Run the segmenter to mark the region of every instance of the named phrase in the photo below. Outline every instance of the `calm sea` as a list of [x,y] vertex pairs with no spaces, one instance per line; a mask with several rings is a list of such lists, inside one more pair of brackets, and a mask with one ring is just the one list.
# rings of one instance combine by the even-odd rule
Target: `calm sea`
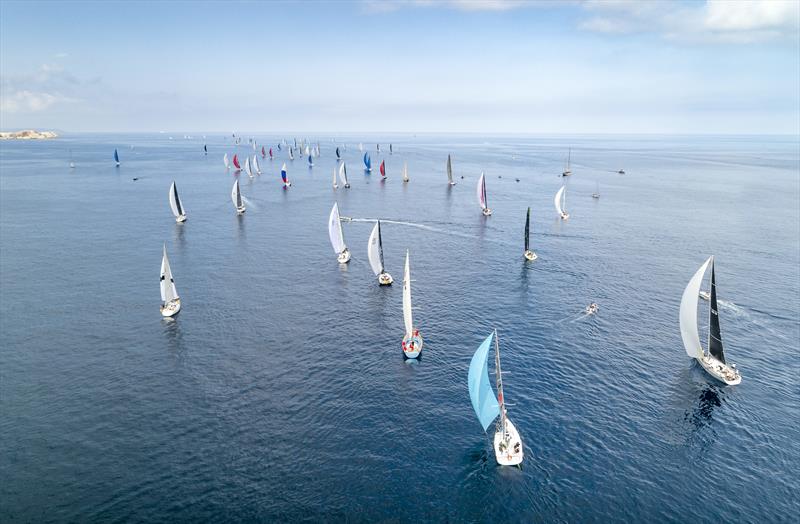
[[[254,133],[257,142],[273,148],[278,160],[261,159],[262,176],[238,176],[249,209],[238,218],[229,197],[234,177],[223,167],[222,154],[253,155],[252,148],[222,135],[68,135],[53,141],[0,142],[0,521],[55,521],[151,522],[244,520],[295,521],[607,522],[611,521],[792,522],[800,512],[799,328],[800,302],[800,139],[794,137],[581,136],[576,137],[380,136],[305,136],[319,141],[322,155],[312,169],[275,148],[282,135]],[[724,347],[744,376],[740,387],[717,386],[684,352],[677,322],[680,296],[689,278],[710,254],[715,254]],[[470,403],[466,381],[469,360],[479,344],[495,327],[499,333],[509,414],[526,444],[522,469],[499,467]],[[327,237],[327,217],[335,200],[346,217],[381,220],[386,267],[397,284],[381,289],[365,261],[370,220],[342,224],[354,260],[340,268]],[[410,250],[416,322],[426,340],[421,362],[403,361],[401,283],[405,250]],[[159,267],[165,242],[184,309],[173,322],[159,317]],[[553,203],[569,147],[574,175],[566,181],[569,221],[557,220]],[[332,190],[335,144],[342,149],[353,188]],[[175,179],[189,220],[176,225],[168,207],[167,192]],[[477,205],[475,184],[484,170],[493,217],[483,218]],[[522,261],[525,212],[532,208],[534,264]],[[358,142],[372,153],[373,174],[364,174]],[[448,189],[444,166],[451,153],[457,186]],[[278,171],[285,160],[293,187],[283,191]],[[600,304],[597,316],[581,314],[590,301]],[[376,168],[385,159],[389,179],[382,183]],[[411,183],[401,183],[402,162],[407,161]],[[113,149],[117,147],[123,165],[114,167]]]

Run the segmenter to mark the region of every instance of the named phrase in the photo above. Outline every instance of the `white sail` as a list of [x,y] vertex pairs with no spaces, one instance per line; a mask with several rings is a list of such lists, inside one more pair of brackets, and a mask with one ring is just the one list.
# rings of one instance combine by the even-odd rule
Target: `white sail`
[[247,157],[245,163],[244,169],[248,176],[252,177],[253,175],[251,169],[250,161],[249,157]]
[[409,254],[407,250],[404,270],[403,291],[403,311],[405,330],[405,334],[408,338],[413,335],[413,321],[412,314],[411,291],[409,259]]
[[380,247],[379,228],[379,224],[376,222],[368,241],[368,257],[371,268],[376,276],[383,272],[383,270],[380,253],[381,245]]
[[334,203],[329,219],[329,235],[334,251],[338,254],[345,250],[347,247],[344,240],[338,207],[338,203]]
[[338,187],[337,180],[336,168],[333,168],[332,175],[332,184],[334,189],[336,189]]
[[339,177],[343,185],[345,186],[348,184],[347,179],[346,171],[345,162],[342,162],[339,168]]
[[451,159],[450,155],[448,155],[446,167],[447,172],[448,182],[453,185],[453,179],[452,170]]
[[554,201],[555,207],[559,215],[563,215],[564,211],[562,207],[562,203],[565,198],[564,194],[566,186],[562,186],[558,191],[555,196]]
[[226,169],[228,169],[230,168],[230,164],[229,160],[228,155],[229,154],[225,153],[223,159]]
[[239,182],[237,178],[234,182],[231,195],[232,201],[234,205],[237,209],[242,205],[241,195],[239,187]]
[[164,244],[160,275],[160,290],[162,301],[166,303],[178,298],[178,294],[174,282],[166,251],[166,247]]
[[257,174],[261,174],[260,166],[257,159],[257,155],[253,155],[252,162],[252,166]]
[[408,182],[409,180],[407,166],[407,162],[404,161],[403,169],[402,173],[402,177],[404,182]]
[[482,172],[477,185],[477,197],[479,205],[482,210],[486,209],[485,186],[485,177],[483,172]]
[[712,259],[710,256],[689,281],[683,293],[680,305],[679,321],[683,343],[687,354],[693,358],[703,358],[703,351],[699,337],[697,317],[698,301],[698,295],[702,282],[703,277],[708,266]]
[[174,216],[177,218],[184,213],[177,191],[175,182],[173,181],[170,187],[169,194],[169,200],[170,206]]

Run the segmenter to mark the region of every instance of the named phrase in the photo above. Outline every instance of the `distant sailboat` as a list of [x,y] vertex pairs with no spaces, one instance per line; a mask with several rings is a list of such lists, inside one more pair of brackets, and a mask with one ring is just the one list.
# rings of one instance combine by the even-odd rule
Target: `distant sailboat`
[[[524,453],[520,436],[517,430],[507,416],[502,381],[502,372],[500,366],[499,344],[496,330],[483,341],[471,359],[468,376],[468,383],[470,398],[475,412],[485,432],[494,419],[499,416],[493,441],[493,445],[496,459],[499,465],[518,465],[523,461]],[[495,345],[495,372],[497,397],[492,390],[489,378],[487,357],[494,337]]]
[[344,161],[340,164],[339,171],[339,177],[342,184],[344,188],[350,188],[350,185],[347,179],[346,167],[346,163]]
[[169,194],[169,201],[172,212],[175,217],[177,223],[181,223],[186,221],[187,217],[177,192],[176,183],[173,181],[170,187]]
[[338,188],[337,179],[337,172],[336,168],[333,168],[332,173],[332,185],[334,189],[337,189]]
[[288,151],[288,155],[290,160],[293,161],[294,159],[293,149],[291,146]]
[[226,168],[226,170],[229,170],[230,168],[230,163],[229,158],[227,153],[225,153],[223,159],[224,164]]
[[239,162],[237,154],[234,154],[232,162],[237,171],[240,171],[241,170],[241,166]]
[[72,157],[72,151],[70,148],[69,153],[70,158],[69,167],[70,169],[74,169],[75,168],[75,164]]
[[565,211],[566,186],[562,186],[555,195],[554,202],[557,211],[561,219],[568,219],[570,215]]
[[160,274],[160,291],[162,302],[160,310],[163,317],[171,317],[177,314],[181,308],[181,304],[179,296],[175,286],[174,281],[166,251],[166,247],[164,244]]
[[524,256],[527,260],[532,261],[536,260],[538,257],[536,253],[530,249],[530,207],[528,207],[526,217],[524,245],[525,247]]
[[411,290],[410,270],[409,261],[409,252],[407,251],[404,270],[403,291],[403,312],[405,332],[402,342],[402,347],[405,357],[410,358],[417,358],[422,350],[423,344],[423,340],[418,330],[414,328],[412,313]]
[[237,178],[234,183],[232,190],[231,197],[236,210],[237,214],[241,215],[245,212],[246,208],[244,204],[240,190],[238,178]]
[[477,194],[478,202],[484,216],[492,216],[492,210],[488,206],[487,196],[486,192],[485,181],[485,177],[482,171],[477,186]]
[[391,143],[390,142],[389,149],[390,155],[394,154],[393,153],[393,147]]
[[261,149],[261,154],[262,158],[266,158],[266,151],[264,146],[262,146]]
[[376,146],[376,150],[379,155],[381,152],[380,145],[379,142]]
[[382,160],[380,165],[379,168],[380,173],[382,177],[382,180],[385,180],[387,178],[386,174],[385,165],[385,161]]
[[252,158],[252,166],[255,171],[258,175],[262,174],[259,163],[257,159],[257,155],[254,154]]
[[370,156],[368,152],[367,151],[364,155],[363,160],[364,166],[365,164],[365,169],[367,172],[371,172],[371,160]]
[[204,146],[204,153],[206,156],[208,152],[207,148],[207,146],[205,143]]
[[309,167],[313,167],[314,166],[313,159],[312,155],[309,154],[307,158]]
[[451,156],[448,154],[447,162],[446,167],[447,176],[449,185],[453,187],[456,183],[453,179]]
[[596,187],[595,191],[592,195],[592,198],[598,199],[600,198],[599,185],[599,181],[596,181]]
[[359,152],[363,152],[363,143],[359,143],[358,147],[359,151]]
[[338,202],[334,204],[329,217],[329,237],[334,250],[337,255],[337,259],[340,264],[344,264],[349,262],[351,258],[350,252],[345,243],[341,223],[338,206]]
[[116,148],[114,151],[114,157],[115,163],[117,167],[120,166],[120,161],[118,151]]
[[283,181],[284,186],[284,190],[291,186],[291,182],[288,181],[287,168],[285,163],[284,163],[281,169],[281,177]]
[[568,156],[566,164],[565,169],[562,173],[562,176],[567,177],[565,176],[569,176],[572,174],[571,169],[571,147],[568,151]]
[[251,178],[253,177],[253,173],[251,168],[250,159],[251,158],[247,157],[246,158],[244,169],[248,176]]
[[409,182],[408,172],[407,167],[407,163],[408,162],[404,161],[402,176],[403,181],[404,183]]
[[341,160],[341,156],[339,147],[337,145],[335,152],[337,161],[340,160]]
[[375,225],[369,238],[368,247],[368,257],[372,270],[377,277],[380,285],[392,285],[393,279],[389,273],[385,271],[383,256],[382,243],[380,225],[379,219]]
[[[728,385],[738,385],[741,381],[741,376],[735,364],[727,364],[725,357],[721,337],[717,299],[714,263],[714,257],[710,256],[689,281],[683,293],[680,305],[679,323],[684,346],[688,356],[695,358],[708,373],[718,380]],[[709,265],[711,266],[709,312],[709,329],[707,341],[707,354],[700,342],[697,318],[698,295],[704,275]]]
[[272,162],[273,158],[273,151],[271,147],[269,150],[269,158]]

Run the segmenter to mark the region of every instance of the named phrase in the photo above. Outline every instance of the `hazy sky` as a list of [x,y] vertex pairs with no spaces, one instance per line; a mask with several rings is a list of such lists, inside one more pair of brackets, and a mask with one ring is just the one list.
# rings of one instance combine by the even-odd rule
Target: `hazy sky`
[[75,131],[222,131],[417,132],[436,131],[562,133],[800,133],[800,4],[797,0],[650,2],[613,1],[531,2],[508,0],[305,2],[45,2],[0,0],[0,128],[36,128]]

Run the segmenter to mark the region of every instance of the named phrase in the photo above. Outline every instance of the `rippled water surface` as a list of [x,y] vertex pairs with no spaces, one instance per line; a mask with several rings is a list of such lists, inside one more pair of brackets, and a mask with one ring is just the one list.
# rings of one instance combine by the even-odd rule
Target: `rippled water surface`
[[[797,137],[601,137],[339,136],[353,188],[332,190],[333,144],[331,136],[319,136],[322,155],[311,170],[302,159],[287,163],[293,188],[281,189],[278,161],[261,160],[262,176],[239,175],[248,210],[238,218],[229,199],[233,176],[222,166],[223,153],[252,154],[252,149],[219,135],[190,139],[160,135],[71,135],[53,141],[0,143],[0,521],[342,520],[361,521],[792,521],[800,510],[798,403],[800,283],[800,163]],[[721,388],[684,354],[677,322],[679,299],[688,279],[711,253],[716,257],[724,347],[744,376],[741,386]],[[465,378],[472,353],[494,327],[499,332],[509,413],[526,443],[523,468],[499,468],[470,404]],[[358,220],[342,224],[354,260],[339,267],[327,237],[326,219],[334,200],[349,218],[386,220],[382,227],[386,265],[397,284],[380,289],[365,260],[371,222]],[[402,360],[401,268],[406,249],[410,250],[416,319],[426,342],[420,362]],[[174,322],[159,318],[158,270],[165,242],[184,309]],[[572,148],[572,177],[567,180],[568,222],[557,220],[553,204],[568,146]],[[175,179],[189,220],[178,226],[170,214],[166,191]],[[357,141],[371,149],[374,168],[385,158],[389,179],[363,173]],[[534,264],[521,258],[526,207],[532,207]],[[484,169],[492,218],[481,217],[474,186]],[[458,185],[448,189],[444,170],[450,152]],[[275,147],[280,136],[255,134],[257,141]],[[590,301],[601,307],[593,318],[581,314]],[[400,182],[402,162],[407,160],[411,183]],[[113,148],[119,148],[122,166],[113,167]],[[601,199],[590,197],[599,182]]]

